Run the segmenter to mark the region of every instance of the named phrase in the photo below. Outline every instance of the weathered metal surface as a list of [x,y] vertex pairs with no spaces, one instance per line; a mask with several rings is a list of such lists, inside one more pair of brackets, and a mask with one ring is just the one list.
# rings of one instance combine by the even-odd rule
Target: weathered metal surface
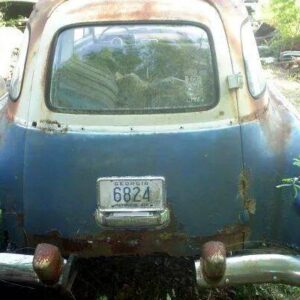
[[204,244],[202,248],[201,257],[201,261],[203,274],[206,278],[207,281],[217,282],[223,278],[226,268],[226,246],[221,242],[211,241]]
[[51,288],[66,299],[75,299],[71,293],[71,289],[77,274],[77,273],[74,257],[69,258],[68,261],[63,260],[58,249],[54,246],[50,245],[40,244],[35,251],[35,255],[10,253],[0,253],[0,281],[6,283],[13,283],[22,284],[22,286],[31,288],[44,287]]
[[243,123],[241,127],[243,135],[244,162],[251,172],[251,183],[249,190],[253,199],[256,199],[256,212],[251,219],[252,239],[260,239],[263,237],[289,244],[298,245],[300,236],[293,225],[297,223],[299,217],[292,194],[287,191],[281,191],[275,188],[282,178],[297,176],[297,170],[292,165],[293,158],[298,156],[300,152],[298,140],[300,136],[299,125],[299,119],[294,109],[286,105],[286,100],[280,99],[279,94],[270,93],[270,102],[266,112],[259,116],[257,120]]
[[0,280],[2,281],[17,282],[21,282],[25,284],[38,284],[39,280],[33,269],[32,264],[33,256],[29,255],[14,254],[6,253],[0,253]]
[[[0,194],[8,240],[18,247],[30,246],[35,247],[40,241],[56,244],[65,254],[73,253],[86,256],[166,253],[172,255],[199,255],[203,243],[212,240],[222,241],[229,250],[241,248],[246,240],[275,240],[281,243],[300,245],[300,233],[296,225],[299,220],[299,209],[294,204],[292,197],[274,188],[282,178],[292,176],[297,172],[291,168],[292,159],[300,153],[300,131],[299,118],[273,94],[267,92],[255,101],[250,95],[246,85],[237,91],[228,91],[227,76],[240,72],[245,77],[240,36],[241,25],[247,16],[239,1],[216,0],[212,1],[157,1],[79,1],[45,0],[38,3],[30,19],[31,35],[22,94],[17,103],[9,102],[1,114],[0,133],[0,168]],[[51,45],[55,34],[63,26],[84,22],[103,22],[108,21],[143,21],[192,22],[202,24],[210,28],[215,46],[220,82],[220,103],[212,110],[187,114],[116,116],[96,116],[62,114],[49,111],[45,104],[46,84]],[[97,226],[94,215],[96,210],[96,181],[98,177],[119,176],[147,176],[164,176],[167,181],[167,201],[171,214],[171,224],[161,231],[141,230],[121,230],[109,231]]]
[[224,275],[219,282],[208,282],[203,272],[202,260],[196,261],[195,264],[198,284],[202,287],[221,287],[230,286],[253,283],[280,283],[298,286],[300,285],[300,260],[299,256],[284,255],[276,254],[257,254],[255,255],[249,255],[233,257],[228,257],[226,260],[226,270]]
[[[206,13],[201,13],[203,7],[208,5],[214,7],[222,18],[228,38],[235,36],[234,40],[240,50],[239,32],[236,30],[247,16],[245,8],[237,1],[208,1],[194,0],[190,2],[188,7],[184,1],[175,1],[166,0],[163,2],[155,0],[143,1],[138,0],[127,3],[123,1],[87,1],[81,2],[75,1],[53,0],[44,0],[38,2],[31,16],[29,23],[31,30],[31,35],[28,56],[28,64],[34,63],[35,57],[44,29],[47,28],[46,23],[51,20],[51,16],[57,15],[61,23],[61,26],[66,26],[65,21],[70,19],[70,23],[75,22],[93,22],[116,21],[147,21],[151,20],[162,21],[191,21],[211,24],[221,21],[214,17],[215,20],[209,20],[213,17]],[[9,103],[8,108],[8,112],[11,119],[18,118],[24,119],[25,107],[28,98],[21,95],[21,101],[14,103]],[[43,68],[43,74],[39,75],[43,88],[46,78],[47,68]],[[33,70],[27,70],[25,77],[32,78]],[[17,115],[17,108],[20,104],[21,108]],[[65,17],[60,17],[58,13],[63,13]],[[240,57],[233,53],[235,57]]]
[[207,242],[212,240],[219,241],[225,244],[227,249],[231,251],[237,250],[243,247],[244,242],[249,235],[249,227],[244,225],[234,225],[230,226],[226,226],[216,234],[211,236],[195,237],[189,236],[185,233],[178,230],[176,233],[173,229],[158,231],[115,231],[109,230],[94,235],[84,236],[80,236],[72,238],[65,238],[59,232],[55,232],[44,235],[37,235],[27,234],[28,241],[28,245],[34,247],[44,240],[59,247],[64,255],[71,253],[84,257],[111,256],[128,255],[150,255],[154,253],[164,255],[181,256],[185,255],[198,256],[201,252],[202,246]]
[[[166,178],[167,194],[167,205],[171,213],[171,224],[166,228],[171,234],[180,231],[185,233],[187,237],[197,236],[202,237],[212,235],[229,224],[238,224],[240,212],[244,209],[243,203],[237,199],[238,191],[238,180],[242,164],[239,134],[239,127],[212,131],[183,132],[164,134],[139,134],[121,135],[90,133],[47,134],[38,130],[27,131],[26,147],[31,150],[25,153],[24,178],[23,190],[24,194],[24,225],[26,232],[35,235],[42,235],[55,228],[63,237],[68,238],[100,234],[104,229],[97,226],[94,216],[97,206],[97,197],[96,182],[99,177],[126,176],[133,174],[140,176],[147,174],[158,174]],[[223,214],[224,207],[228,207],[227,213]],[[41,178],[40,174],[48,174]],[[226,148],[231,150],[224,153]],[[125,233],[119,231],[120,236]],[[219,205],[220,198],[223,204]]]
[[[33,57],[37,50],[38,45],[38,41],[40,37],[48,18],[51,14],[52,10],[60,3],[64,0],[60,0],[55,1],[51,0],[41,0],[35,5],[34,9],[29,18],[28,25],[31,29],[30,36],[30,44],[28,50],[27,59],[26,64],[27,68],[25,67],[24,77],[31,77],[28,66],[30,66],[33,62]],[[8,102],[6,113],[10,121],[15,120],[18,108],[20,104],[24,103],[25,107],[24,110],[19,111],[20,116],[18,117],[24,119],[24,113],[26,113],[26,104],[28,104],[28,94],[23,98],[21,94],[21,100],[13,102]]]
[[43,283],[48,285],[52,285],[56,284],[59,280],[61,276],[64,264],[64,262],[59,249],[55,246],[49,244],[41,243],[36,247],[32,263],[34,270],[38,277]]

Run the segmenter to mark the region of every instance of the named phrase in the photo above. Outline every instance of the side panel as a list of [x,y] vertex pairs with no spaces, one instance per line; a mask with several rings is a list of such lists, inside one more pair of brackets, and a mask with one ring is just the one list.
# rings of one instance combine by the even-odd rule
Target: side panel
[[299,247],[300,243],[300,234],[298,228],[300,224],[299,208],[299,204],[294,198],[292,189],[277,189],[276,186],[280,184],[283,178],[294,177],[299,176],[299,168],[293,166],[293,159],[299,156],[300,152],[300,121],[293,112],[293,110],[276,92],[272,92],[269,105],[267,109],[264,113],[260,114],[257,120],[250,122],[246,122],[242,125],[243,147],[244,152],[245,168],[248,175],[248,184],[249,188],[247,197],[255,202],[256,206],[255,211],[250,220],[251,228],[251,241],[265,241],[279,245],[291,245]]

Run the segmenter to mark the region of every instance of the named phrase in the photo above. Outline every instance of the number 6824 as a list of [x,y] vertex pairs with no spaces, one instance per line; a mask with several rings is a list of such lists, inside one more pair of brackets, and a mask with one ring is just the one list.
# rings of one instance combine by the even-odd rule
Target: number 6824
[[150,189],[148,186],[145,190],[144,188],[142,191],[140,187],[125,187],[123,188],[119,187],[115,187],[113,190],[113,198],[115,202],[122,202],[120,201],[129,202],[135,202],[150,201]]

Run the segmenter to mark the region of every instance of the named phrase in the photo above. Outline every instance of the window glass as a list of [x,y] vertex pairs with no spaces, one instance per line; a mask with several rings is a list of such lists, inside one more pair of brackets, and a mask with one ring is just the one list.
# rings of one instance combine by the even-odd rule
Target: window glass
[[260,58],[256,42],[254,36],[252,28],[250,23],[246,23],[242,28],[242,37],[243,53],[245,65],[248,87],[251,94],[255,98],[260,96],[265,90],[266,82],[260,60]]
[[21,91],[23,78],[26,59],[28,49],[29,37],[29,31],[26,27],[23,38],[19,52],[19,56],[15,68],[14,66],[13,74],[10,85],[9,93],[12,100],[16,100],[19,96]]
[[190,26],[146,25],[114,25],[112,26],[93,26],[68,29],[60,33],[56,44],[51,74],[50,97],[50,105],[57,109],[65,111],[89,111],[105,113],[133,113],[137,112],[154,113],[162,111],[186,111],[196,109],[206,109],[213,106],[217,101],[217,86],[210,43],[207,32],[200,27]]

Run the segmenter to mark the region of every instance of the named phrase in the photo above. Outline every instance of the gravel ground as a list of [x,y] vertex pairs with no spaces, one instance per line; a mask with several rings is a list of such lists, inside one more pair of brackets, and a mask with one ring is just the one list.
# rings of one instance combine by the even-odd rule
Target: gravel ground
[[281,68],[275,67],[266,67],[265,69],[265,73],[268,80],[272,81],[274,84],[286,98],[290,100],[291,103],[296,106],[299,111],[300,111],[300,79],[296,80],[292,75],[290,75],[288,71]]

